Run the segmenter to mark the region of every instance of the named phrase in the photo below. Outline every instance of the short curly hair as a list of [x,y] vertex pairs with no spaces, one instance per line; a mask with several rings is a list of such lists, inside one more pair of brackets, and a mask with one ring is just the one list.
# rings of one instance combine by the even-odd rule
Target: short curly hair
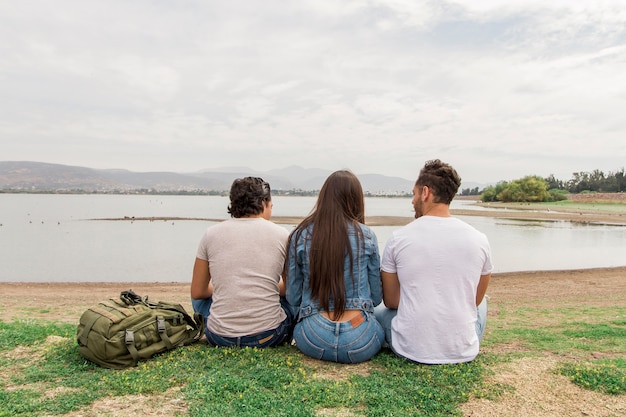
[[416,182],[416,186],[428,186],[432,191],[434,195],[434,202],[439,203],[450,204],[457,192],[461,184],[461,178],[452,166],[437,159],[426,162],[424,166],[421,170],[418,178]]
[[230,191],[230,203],[228,207],[228,213],[235,218],[239,218],[257,215],[263,212],[263,200],[268,204],[271,200],[271,192],[270,185],[261,178],[257,177],[237,178],[232,184]]

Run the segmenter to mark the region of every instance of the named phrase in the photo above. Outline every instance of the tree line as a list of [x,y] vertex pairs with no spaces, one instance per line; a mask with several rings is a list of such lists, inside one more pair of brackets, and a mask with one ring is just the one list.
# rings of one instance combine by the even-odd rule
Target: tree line
[[508,182],[502,181],[493,186],[489,186],[480,192],[477,187],[472,189],[463,189],[460,195],[480,195],[481,201],[486,202],[496,201],[509,202],[547,202],[565,200],[568,193],[598,192],[626,192],[626,180],[624,168],[617,171],[606,174],[600,170],[596,170],[589,172],[575,172],[570,180],[566,181],[556,179],[553,174],[546,178],[538,176],[529,176]]

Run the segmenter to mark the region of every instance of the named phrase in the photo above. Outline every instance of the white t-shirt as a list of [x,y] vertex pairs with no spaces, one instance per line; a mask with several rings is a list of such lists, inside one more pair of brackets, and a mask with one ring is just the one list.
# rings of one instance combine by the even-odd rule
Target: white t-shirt
[[207,323],[209,330],[221,336],[232,337],[252,335],[278,327],[286,317],[280,303],[278,284],[283,270],[289,233],[286,229],[262,218],[233,218],[212,226],[207,229],[200,242],[196,256],[200,259],[208,261],[211,279],[214,286],[213,301]]
[[384,272],[397,273],[400,285],[400,299],[396,317],[391,321],[392,349],[400,355],[418,362],[432,364],[459,363],[473,360],[479,352],[479,342],[475,328],[477,316],[476,303],[476,292],[481,275],[489,274],[493,270],[490,247],[485,235],[459,219],[451,217],[422,216],[393,233],[386,245],[380,267]]

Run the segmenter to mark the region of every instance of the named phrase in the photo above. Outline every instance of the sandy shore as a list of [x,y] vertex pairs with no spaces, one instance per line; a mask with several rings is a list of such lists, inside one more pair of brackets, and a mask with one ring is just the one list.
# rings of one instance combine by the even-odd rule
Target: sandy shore
[[[109,298],[119,296],[121,291],[132,289],[141,296],[147,296],[154,301],[167,301],[180,303],[191,312],[188,283],[0,283],[0,312],[3,321],[28,319],[77,323],[83,311],[92,305]],[[626,267],[562,271],[547,271],[517,272],[494,274],[488,292],[490,299],[490,314],[495,314],[500,306],[523,305],[535,306],[539,304],[548,305],[571,305],[582,304],[595,306],[608,305],[622,305],[626,303]]]
[[[523,203],[481,203],[475,197],[457,196],[458,200],[470,200],[483,208],[479,210],[473,209],[451,209],[451,215],[456,216],[470,216],[503,218],[515,220],[538,221],[568,221],[580,223],[587,223],[621,225],[626,225],[626,193],[596,193],[592,194],[578,194],[569,196],[574,203],[581,203],[572,208],[560,206],[556,209],[551,210],[546,206]],[[400,226],[405,225],[412,221],[414,217],[406,216],[367,216],[365,223],[371,226]],[[121,221],[148,221],[167,220],[181,221],[190,220],[219,222],[224,220],[216,218],[188,217],[126,217],[100,218],[96,220]],[[272,221],[278,224],[298,224],[304,217],[284,216],[273,216]],[[410,200],[407,199],[407,212],[410,208]]]
[[[571,211],[541,211],[518,209],[500,209],[496,208],[485,210],[459,209],[452,209],[451,214],[455,216],[471,216],[501,218],[516,220],[557,221],[568,221],[580,223],[592,223],[603,224],[626,225],[626,213],[619,213],[575,210]],[[175,217],[123,217],[121,218],[100,218],[96,220],[121,221],[183,221],[187,220],[220,222],[224,219],[193,217],[195,218]],[[393,216],[368,216],[365,223],[370,226],[400,226],[405,225],[412,221],[413,217]],[[304,217],[284,216],[273,216],[272,221],[278,224],[298,224]]]

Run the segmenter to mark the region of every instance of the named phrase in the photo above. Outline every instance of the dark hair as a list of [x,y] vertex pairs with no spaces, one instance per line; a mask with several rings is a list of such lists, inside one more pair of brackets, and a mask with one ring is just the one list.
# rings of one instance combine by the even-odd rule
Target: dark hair
[[354,254],[352,250],[348,233],[348,228],[351,224],[357,234],[357,247],[361,247],[362,231],[358,223],[364,223],[365,212],[363,191],[359,180],[351,171],[341,170],[333,173],[326,180],[321,189],[315,206],[311,214],[302,221],[290,235],[290,240],[297,240],[304,229],[313,224],[309,257],[310,287],[313,300],[317,300],[322,310],[329,311],[331,297],[333,302],[333,315],[336,319],[341,316],[345,310],[345,288],[344,273],[345,257],[349,256],[350,266],[350,274],[353,275]]
[[439,203],[450,204],[457,192],[461,184],[461,178],[452,166],[437,159],[426,162],[424,166],[421,170],[415,185],[418,186],[425,186],[429,187],[434,195],[434,202]]
[[263,200],[268,204],[271,200],[271,190],[269,184],[259,177],[247,177],[234,180],[230,190],[230,203],[228,207],[228,212],[232,217],[237,218],[253,215],[257,215],[263,212]]

